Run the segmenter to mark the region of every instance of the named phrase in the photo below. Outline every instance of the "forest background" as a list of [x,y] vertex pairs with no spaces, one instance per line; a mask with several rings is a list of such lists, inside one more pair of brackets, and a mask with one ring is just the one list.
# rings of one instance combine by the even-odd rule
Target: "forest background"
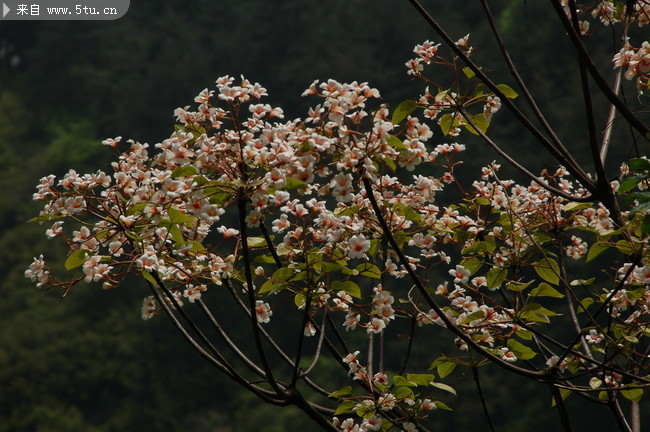
[[[102,139],[119,135],[153,144],[165,138],[173,128],[173,108],[188,104],[199,91],[212,85],[217,76],[241,74],[268,87],[270,104],[284,108],[287,119],[304,115],[309,102],[298,96],[315,79],[368,81],[391,106],[419,94],[418,83],[409,83],[404,62],[411,57],[414,44],[436,37],[407,2],[350,0],[264,2],[257,0],[232,2],[197,0],[191,2],[142,0],[133,3],[124,19],[106,22],[0,22],[0,260],[0,431],[168,431],[225,432],[237,430],[276,431],[311,430],[314,426],[297,411],[266,406],[219,375],[187,345],[163,317],[145,322],[140,319],[141,300],[148,288],[135,283],[112,292],[102,291],[99,285],[80,287],[63,300],[58,292],[37,291],[22,275],[36,251],[46,251],[51,264],[64,261],[42,235],[43,227],[25,222],[36,214],[40,206],[29,199],[39,178],[51,173],[59,175],[71,168],[84,173],[107,165],[111,154],[99,144]],[[580,99],[575,98],[578,76],[571,49],[544,2],[493,1],[502,32],[522,73],[559,134],[568,142],[580,142]],[[499,371],[489,370],[483,384],[497,430],[520,431],[548,430],[560,423],[550,405],[550,394],[536,392],[533,384],[510,378],[506,386]],[[491,59],[488,29],[479,8],[459,8],[457,1],[424,2],[457,39],[471,33],[470,40],[480,48],[478,58],[499,76],[501,66]],[[536,171],[548,161],[509,122],[504,112],[491,129],[507,150],[516,150],[521,162]],[[481,430],[485,425],[476,399],[469,390],[453,407],[456,412],[435,414],[441,427],[459,431]],[[499,157],[479,142],[465,141],[474,156],[464,167],[468,180],[474,178],[479,167]],[[607,430],[610,419],[586,414],[576,422],[576,430]],[[603,32],[594,43],[602,60],[615,51],[619,41]],[[471,376],[458,376],[454,387],[472,386]],[[436,346],[434,341],[418,346],[422,354]],[[650,424],[646,409],[641,423]],[[621,162],[632,155],[620,154]]]

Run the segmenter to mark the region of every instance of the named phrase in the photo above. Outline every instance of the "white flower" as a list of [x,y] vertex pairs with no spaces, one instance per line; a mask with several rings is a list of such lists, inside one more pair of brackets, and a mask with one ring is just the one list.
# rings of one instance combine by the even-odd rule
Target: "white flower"
[[455,277],[454,282],[455,283],[467,283],[471,272],[460,265],[457,265],[455,269],[449,270],[449,274]]
[[349,258],[363,258],[365,252],[369,250],[370,246],[370,241],[365,238],[362,234],[358,235],[355,235],[350,238],[348,242],[349,252]]
[[258,323],[267,323],[270,321],[270,317],[273,313],[268,303],[266,303],[261,300],[256,300],[256,306],[255,310],[257,317]]

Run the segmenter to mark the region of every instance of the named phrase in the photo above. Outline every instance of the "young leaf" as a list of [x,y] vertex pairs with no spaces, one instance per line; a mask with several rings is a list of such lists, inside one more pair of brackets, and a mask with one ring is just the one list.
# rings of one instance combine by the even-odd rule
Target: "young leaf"
[[296,273],[291,269],[284,267],[283,268],[277,269],[273,274],[271,277],[272,280],[281,281],[287,281],[291,279]]
[[520,359],[524,360],[528,360],[534,358],[537,354],[530,348],[514,339],[509,339],[507,343],[508,348]]
[[355,268],[360,276],[370,277],[375,279],[379,279],[381,277],[381,273],[378,267],[371,263],[363,263]]
[[450,411],[452,411],[452,410],[449,406],[444,403],[440,401],[434,401],[435,406],[439,409]]
[[650,171],[650,160],[641,158],[636,158],[628,161],[626,163],[633,172],[642,174]]
[[[484,114],[478,114],[471,117],[474,124],[479,130],[485,134],[490,124],[490,122]],[[475,135],[479,135],[475,128],[469,124],[466,124],[465,127],[469,132]]]
[[633,189],[643,180],[643,176],[635,176],[627,178],[621,182],[618,189],[618,193],[621,194],[628,192]]
[[494,267],[487,272],[487,283],[488,289],[496,289],[502,284],[505,279],[507,275],[507,269],[502,268]]
[[393,382],[395,386],[415,387],[419,384],[408,379],[398,375],[393,376]]
[[438,376],[442,379],[449,375],[456,367],[458,363],[452,360],[442,357],[437,360],[439,362],[436,366],[436,371],[438,372]]
[[392,147],[396,150],[400,152],[406,152],[408,151],[408,147],[397,137],[393,135],[388,135],[387,140],[387,144]]
[[144,279],[151,284],[155,286],[157,286],[158,285],[156,281],[152,275],[148,271],[144,270],[141,273]]
[[348,411],[352,410],[356,405],[356,403],[350,400],[343,400],[345,401],[341,402],[334,413],[334,415],[339,415]]
[[86,261],[86,256],[90,257],[91,255],[89,251],[82,249],[78,249],[70,254],[67,258],[64,265],[65,265],[66,270],[71,270],[80,266]]
[[408,387],[404,386],[405,387],[397,387],[393,390],[393,394],[394,394],[396,398],[405,399],[412,399],[414,398],[414,394],[412,390]]
[[462,70],[466,77],[469,79],[473,78],[475,75],[475,73],[468,67],[464,67]]
[[461,265],[466,269],[469,270],[471,275],[475,274],[482,266],[484,264],[477,258],[471,257],[473,258],[467,258],[461,261]]
[[262,237],[247,237],[247,246],[250,247],[260,247],[266,245],[266,240]]
[[292,177],[286,177],[285,182],[284,189],[305,189],[307,186],[307,184],[300,180],[296,179]]
[[541,278],[550,283],[556,285],[559,283],[559,267],[556,261],[549,258],[545,258],[534,264],[534,268],[537,273]]
[[597,242],[590,247],[590,248],[587,254],[586,262],[589,262],[594,259],[599,255],[610,247],[611,246],[605,243]]
[[352,394],[352,387],[348,385],[336,391],[335,391],[328,395],[328,397],[333,398],[337,398],[343,396],[347,396]]
[[456,396],[457,394],[455,390],[450,386],[446,384],[438,382],[431,382],[430,385],[437,388],[448,392],[451,393]]
[[391,120],[393,124],[398,124],[414,111],[417,109],[417,104],[412,100],[405,100],[398,105],[394,112]]
[[501,84],[497,85],[497,87],[507,98],[512,99],[518,97],[518,93],[517,93],[509,86],[505,84]]
[[189,177],[198,173],[198,171],[196,167],[192,165],[184,165],[172,171],[171,178],[185,177]]
[[439,123],[439,125],[444,136],[447,136],[452,128],[454,123],[454,117],[450,114],[445,114],[440,118]]
[[420,386],[426,386],[430,384],[434,379],[435,378],[433,374],[412,374],[408,373],[406,379],[407,377],[407,380],[415,383]]
[[340,291],[341,290],[347,293],[353,297],[361,298],[361,290],[359,286],[354,282],[349,280],[344,282],[338,281],[333,281],[331,285],[332,289],[336,291]]
[[642,388],[636,388],[638,389],[621,390],[621,394],[627,399],[635,402],[639,402],[642,397],[644,392]]
[[532,297],[546,297],[563,298],[564,295],[546,283],[542,282],[528,294]]

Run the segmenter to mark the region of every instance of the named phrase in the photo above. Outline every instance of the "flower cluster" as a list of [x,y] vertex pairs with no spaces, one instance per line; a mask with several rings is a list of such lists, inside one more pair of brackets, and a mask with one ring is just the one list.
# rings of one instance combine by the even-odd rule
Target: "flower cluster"
[[[392,111],[379,101],[379,92],[366,83],[313,82],[302,95],[320,98],[304,119],[283,121],[283,111],[261,102],[267,91],[259,84],[227,76],[217,79],[215,90],[204,89],[194,100],[199,106],[179,108],[174,112],[179,123],[169,138],[153,146],[117,137],[102,142],[117,155],[110,174],[100,171],[83,175],[71,170],[58,181],[53,175],[41,179],[33,198],[46,202],[37,221],[51,223],[45,236],[65,240],[69,253],[64,266],[73,273],[67,280],[54,277],[40,256],[24,274],[39,285],[70,289],[79,282],[102,283],[105,289],[120,285],[129,272],[143,276],[155,293],[143,300],[142,319],[182,307],[184,302],[202,304],[201,297],[212,287],[225,286],[239,302],[246,295],[252,323],[271,326],[276,304],[284,302],[304,318],[299,333],[306,337],[324,334],[314,319],[320,314],[349,332],[363,331],[365,340],[419,326],[426,332],[441,327],[455,333],[458,363],[469,362],[463,351],[469,348],[505,365],[526,359],[539,370],[556,367],[561,371],[593,368],[608,343],[631,357],[647,330],[650,272],[646,235],[627,226],[634,216],[624,212],[620,221],[603,204],[586,202],[589,195],[562,166],[524,185],[501,177],[497,162],[486,165],[468,189],[462,189],[454,171],[466,146],[455,142],[429,143],[435,132],[424,121],[433,121],[443,136],[457,137],[462,133],[484,134],[502,104],[500,96],[475,87],[470,95],[461,95],[458,88],[439,88],[423,76],[425,64],[451,64],[438,55],[439,46],[428,41],[415,48],[416,57],[407,63],[408,73],[426,82],[426,91],[415,101],[405,101]],[[425,373],[394,377],[361,364],[356,351],[342,359],[350,376],[368,389],[370,394],[345,399],[362,420],[334,421],[343,430],[380,430],[388,414],[406,430],[416,430],[417,421],[445,403],[431,400],[432,388],[452,391]],[[579,335],[589,352],[540,350],[530,341],[536,332],[555,322],[560,299],[569,296],[571,307],[588,316],[588,330]],[[606,269],[611,278],[579,278],[580,267],[569,268],[574,261],[591,261],[604,251],[634,256],[636,261]],[[646,44],[620,63],[646,74]],[[589,308],[593,304],[604,305],[611,321],[605,328]],[[501,96],[516,98],[516,93],[506,85],[498,85]],[[472,49],[466,36],[456,43],[468,56]],[[448,203],[440,195],[451,195],[455,187],[460,198]],[[427,389],[416,394],[411,387]],[[577,298],[573,287],[583,290]]]

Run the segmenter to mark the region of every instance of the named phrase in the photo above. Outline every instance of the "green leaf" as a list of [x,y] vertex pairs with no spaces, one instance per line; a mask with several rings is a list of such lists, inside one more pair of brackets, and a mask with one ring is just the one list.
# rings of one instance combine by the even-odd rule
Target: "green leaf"
[[516,292],[521,292],[524,290],[534,282],[532,281],[525,283],[512,281],[507,283],[506,284],[506,289]]
[[537,354],[530,348],[514,339],[509,339],[507,343],[508,348],[520,359],[524,360],[528,360],[534,358]]
[[449,90],[442,90],[437,93],[434,99],[436,100],[434,101],[440,102],[444,100],[447,96],[449,92]]
[[337,398],[341,396],[347,396],[352,394],[352,387],[348,385],[336,391],[335,391],[328,395],[328,397],[333,398]]
[[435,378],[433,374],[407,374],[407,380],[415,383],[420,386],[428,386]]
[[344,400],[346,401],[341,402],[334,413],[334,416],[344,413],[353,409],[356,405],[357,404],[353,401],[349,400]]
[[126,211],[126,215],[132,215],[139,212],[142,212],[149,203],[145,202],[139,202],[131,207]]
[[456,396],[457,394],[455,390],[450,386],[446,384],[438,382],[431,382],[430,385],[437,388],[447,392],[451,393]]
[[[487,133],[487,130],[490,124],[490,122],[487,117],[483,114],[478,114],[471,117],[474,124],[483,134]],[[465,127],[469,132],[475,135],[479,135],[475,128],[469,124],[466,124]]]
[[252,261],[256,264],[271,264],[275,263],[275,259],[270,255],[262,255],[255,257],[256,258]]
[[454,117],[450,114],[445,114],[439,118],[439,125],[444,136],[447,136],[452,128],[454,123]]
[[473,258],[468,258],[461,260],[461,264],[465,269],[469,270],[471,275],[475,274],[482,266],[483,265],[482,261],[477,258],[471,257]]
[[532,297],[546,297],[563,298],[564,295],[546,283],[542,282],[528,294]]
[[593,206],[593,204],[588,202],[572,202],[565,205],[564,208],[565,211],[572,211],[589,208]]
[[532,340],[533,334],[531,331],[523,329],[521,329],[517,331],[516,330],[515,335],[518,337],[525,340]]
[[548,317],[551,316],[558,316],[559,314],[543,307],[537,303],[527,303],[521,310],[520,314],[521,318],[535,322],[549,323],[550,321]]
[[362,263],[355,268],[359,272],[358,275],[378,279],[381,277],[381,273],[378,267],[371,263]]
[[588,308],[590,306],[595,302],[593,298],[589,297],[583,299],[579,302],[580,306],[576,312],[581,313],[585,312]]
[[591,388],[595,390],[596,389],[600,388],[602,385],[602,380],[596,377],[592,377],[589,381],[589,384]]
[[422,217],[420,214],[415,211],[412,207],[405,205],[398,205],[396,206],[398,214],[405,217],[406,218],[411,221],[415,221],[417,222],[421,221]]
[[497,85],[497,87],[507,98],[512,99],[518,97],[518,93],[517,93],[509,86],[505,84],[501,84]]
[[306,300],[305,296],[301,294],[296,294],[294,297],[294,304],[299,308],[301,308],[305,306]]
[[191,165],[184,165],[172,171],[171,178],[185,177],[189,177],[197,174],[198,172],[197,168],[195,166]]
[[344,282],[338,281],[332,281],[331,288],[336,291],[340,291],[341,290],[347,293],[353,297],[361,298],[361,290],[359,286],[354,282],[349,280]]
[[628,218],[631,219],[638,213],[646,210],[650,212],[650,201],[646,202],[644,202],[631,209],[628,215]]
[[616,242],[615,247],[622,253],[628,255],[633,255],[635,251],[632,245],[629,241],[625,240],[620,240]]
[[304,182],[300,180],[296,179],[292,177],[287,177],[285,180],[285,184],[283,188],[286,189],[303,189],[307,188],[307,184]]
[[458,363],[457,362],[446,357],[440,357],[431,364],[430,369],[436,368],[439,377],[442,379],[449,375],[456,367]]
[[[41,215],[33,218],[32,218],[27,221],[27,223],[38,222],[45,222],[55,218],[53,218],[50,213],[45,213]],[[64,216],[58,216],[56,218],[60,218]]]
[[188,246],[190,250],[197,251],[204,251],[206,250],[205,246],[201,243],[197,241],[181,241],[183,242],[178,242],[174,245],[176,249],[188,248]]
[[210,203],[221,207],[232,201],[235,195],[231,193],[227,192],[216,192],[208,195],[208,199]]
[[474,94],[474,98],[480,98],[485,92],[485,84],[481,83],[480,83],[476,85],[476,89]]
[[261,237],[247,237],[247,246],[250,247],[258,247],[265,246],[266,242],[265,238]]
[[628,161],[626,163],[633,172],[642,174],[650,171],[650,160],[641,158],[636,158]]
[[467,67],[464,67],[462,70],[466,77],[469,79],[473,78],[475,75],[471,68]]
[[393,378],[393,382],[395,386],[413,387],[417,387],[417,383],[409,380],[409,379],[403,377],[396,374]]
[[259,290],[259,294],[274,293],[282,290],[288,287],[288,284],[284,282],[279,282],[271,279],[266,281],[262,285]]
[[507,269],[502,268],[494,267],[487,272],[487,283],[488,289],[495,289],[499,287],[503,282],[506,278],[507,274]]
[[603,252],[609,248],[610,246],[609,244],[600,242],[595,242],[590,248],[587,254],[586,262],[590,262]]
[[628,195],[625,199],[625,203],[628,205],[632,203],[633,201],[637,200],[641,203],[645,203],[649,201],[650,199],[650,191],[644,191],[642,192],[635,192],[631,194]]
[[271,277],[272,280],[279,281],[287,281],[289,280],[296,275],[295,271],[286,267],[282,267],[284,268],[277,269],[273,274]]
[[340,271],[345,267],[335,262],[323,261],[321,265],[323,272],[327,272],[328,273],[336,271]]
[[644,178],[645,177],[639,176],[635,176],[627,178],[621,182],[618,189],[618,193],[621,194],[628,192],[636,187]]
[[144,279],[150,283],[155,286],[159,286],[157,282],[152,275],[152,274],[145,270],[144,269],[141,273]]
[[168,228],[169,232],[170,236],[171,236],[175,243],[179,243],[184,242],[184,238],[178,226],[176,225],[172,225]]
[[78,249],[70,254],[67,258],[64,265],[65,265],[66,270],[71,270],[80,266],[89,258],[93,255],[87,250],[82,249]]
[[452,410],[449,406],[444,403],[440,401],[434,401],[435,406],[439,409],[450,411],[452,411]]
[[184,213],[173,207],[170,207],[168,210],[169,220],[171,224],[182,224],[195,221],[196,219],[195,217]]
[[408,151],[408,147],[397,137],[393,135],[388,135],[387,140],[387,144],[391,147],[400,152],[406,152]]
[[461,324],[466,324],[472,321],[478,320],[479,319],[484,318],[485,314],[483,310],[479,310],[472,313],[463,319],[460,323]]
[[552,284],[557,285],[559,282],[559,267],[556,261],[552,259],[548,258],[544,258],[537,263],[533,263],[535,270],[540,277],[546,281]]
[[636,388],[638,389],[621,390],[621,394],[627,399],[635,402],[639,402],[642,397],[644,392],[642,388]]
[[414,398],[414,394],[412,390],[408,387],[404,386],[405,387],[397,387],[393,390],[393,394],[394,394],[396,398],[403,399],[412,399]]
[[398,124],[414,111],[417,109],[417,104],[412,100],[405,100],[399,104],[393,113],[391,121],[395,124]]
[[396,171],[397,167],[397,166],[394,160],[390,158],[384,158],[380,160],[384,164],[392,171]]
[[644,216],[644,217],[641,228],[641,234],[642,236],[646,236],[650,234],[650,214],[648,214]]

